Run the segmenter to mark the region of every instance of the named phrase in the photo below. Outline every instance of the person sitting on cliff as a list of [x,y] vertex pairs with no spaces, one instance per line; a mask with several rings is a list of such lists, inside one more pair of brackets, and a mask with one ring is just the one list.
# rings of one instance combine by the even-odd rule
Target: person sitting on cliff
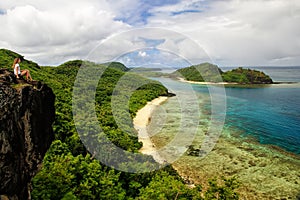
[[26,78],[27,82],[29,77],[31,82],[32,80],[32,78],[30,74],[30,71],[26,69],[25,70],[21,70],[20,67],[19,62],[20,64],[21,60],[20,58],[15,58],[13,63],[12,68],[14,69],[14,73],[18,79],[23,76],[26,75]]

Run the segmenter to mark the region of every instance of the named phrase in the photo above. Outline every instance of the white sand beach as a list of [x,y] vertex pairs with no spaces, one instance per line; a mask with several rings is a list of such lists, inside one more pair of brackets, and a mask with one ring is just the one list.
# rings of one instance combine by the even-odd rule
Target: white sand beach
[[187,83],[199,84],[204,85],[229,85],[227,84],[234,85],[239,83],[229,82],[231,83],[227,82],[205,82],[189,81],[182,78],[178,78],[179,81]]
[[155,147],[155,146],[151,140],[147,131],[147,125],[149,124],[153,110],[168,99],[168,97],[165,97],[161,96],[149,102],[141,109],[137,112],[136,116],[133,120],[134,128],[138,131],[138,135],[139,141],[143,143],[143,147],[140,150],[141,153],[149,155],[152,155],[155,161],[161,164],[165,162],[165,159],[160,156]]

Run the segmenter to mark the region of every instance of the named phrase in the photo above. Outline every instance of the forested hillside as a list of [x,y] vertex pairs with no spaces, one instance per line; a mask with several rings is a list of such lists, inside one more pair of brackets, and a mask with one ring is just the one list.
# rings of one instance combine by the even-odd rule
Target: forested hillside
[[223,80],[226,82],[233,82],[247,84],[269,84],[273,83],[272,79],[269,76],[262,72],[257,70],[247,69],[246,69],[239,67],[239,68],[231,70],[231,71],[224,72],[222,75]]
[[222,72],[218,67],[218,66],[208,63],[202,63],[202,64],[190,66],[190,67],[183,68],[176,70],[173,74],[184,78],[185,79],[189,81],[206,82],[220,82],[222,81],[220,77],[220,75]]
[[268,84],[273,83],[272,79],[267,75],[263,72],[251,69],[245,69],[241,67],[225,72],[222,71],[218,66],[208,63],[202,63],[202,64],[190,66],[190,67],[183,68],[176,70],[173,74],[173,76],[181,77],[188,81],[205,82],[223,82],[243,84]]
[[[94,157],[93,152],[90,154],[82,143],[74,125],[72,109],[72,95],[74,82],[78,71],[83,62],[79,60],[67,62],[57,67],[41,67],[30,61],[25,60],[20,64],[22,69],[30,69],[33,79],[42,81],[52,88],[56,96],[56,115],[53,127],[55,135],[55,140],[45,156],[41,170],[32,181],[32,199],[73,199],[169,199],[237,199],[238,195],[235,191],[237,185],[234,179],[219,181],[211,181],[209,189],[202,191],[201,185],[192,189],[187,186],[181,178],[171,166],[166,167],[160,170],[146,173],[129,173],[116,170],[101,163]],[[119,63],[114,63],[111,65],[103,65],[87,62],[87,64],[100,69],[105,69],[98,84],[95,99],[95,107],[99,123],[106,136],[117,146],[129,152],[137,152],[142,145],[135,136],[136,132],[133,128],[132,121],[124,120],[124,124],[121,129],[117,124],[112,113],[111,102],[111,98],[117,83],[127,70],[125,66]],[[144,106],[147,102],[161,95],[167,95],[167,89],[158,82],[149,80],[135,74],[127,74],[127,81],[142,85],[129,98],[129,108],[130,116],[134,117],[137,110]],[[0,50],[0,60],[1,68],[7,68],[12,70],[11,65],[14,58],[20,55],[7,50]],[[119,114],[121,118],[126,110],[119,109]],[[122,91],[117,95],[127,95],[126,91]],[[145,161],[153,159],[149,156],[145,156]],[[127,166],[130,167],[142,167],[140,166]],[[101,144],[101,137],[98,142]],[[124,164],[121,160],[120,164]]]

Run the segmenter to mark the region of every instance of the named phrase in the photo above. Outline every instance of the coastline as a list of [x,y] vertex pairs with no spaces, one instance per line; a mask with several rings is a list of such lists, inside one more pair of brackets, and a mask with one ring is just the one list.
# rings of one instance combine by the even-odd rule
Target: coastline
[[[224,130],[213,150],[203,158],[183,154],[179,159],[172,163],[172,166],[185,181],[191,185],[201,184],[205,190],[208,186],[208,181],[216,177],[223,177],[230,178],[234,177],[240,182],[239,193],[241,199],[294,199],[300,190],[299,167],[300,162],[299,157],[292,155],[288,152],[266,144],[262,145],[253,138],[243,138],[235,137],[242,133],[237,129],[231,127]],[[169,99],[165,107],[171,117],[165,122],[168,126],[173,128],[163,130],[153,135],[152,140],[158,149],[162,148],[168,144],[175,136],[174,131],[178,122],[176,118],[177,109],[173,109],[175,104],[173,104],[176,99]],[[203,141],[203,137],[207,130],[208,126],[205,122],[209,121],[209,113],[203,112],[201,123],[193,143],[194,147],[200,147]],[[160,108],[153,112],[153,117],[160,114]],[[151,135],[151,127],[149,126],[148,130]],[[176,151],[176,145],[173,150]],[[165,159],[168,160],[168,154]]]
[[161,157],[157,151],[155,146],[150,137],[147,130],[147,125],[149,124],[154,109],[160,105],[168,99],[170,97],[163,96],[161,96],[149,102],[142,108],[137,112],[135,117],[133,120],[133,124],[138,133],[138,141],[144,143],[142,147],[139,151],[144,154],[151,155],[155,161],[161,164],[165,163],[165,159]]
[[238,85],[238,83],[232,82],[205,82],[189,81],[182,78],[178,78],[179,81],[181,82],[190,83],[204,85]]
[[300,86],[300,82],[275,82],[271,84],[241,84],[234,82],[205,82],[189,81],[179,77],[176,79],[181,82],[194,84],[205,85],[216,85],[223,86],[221,85],[240,87],[250,86],[253,87],[261,87],[266,86],[279,87],[277,88],[281,87],[285,88],[286,87],[293,87],[297,88]]

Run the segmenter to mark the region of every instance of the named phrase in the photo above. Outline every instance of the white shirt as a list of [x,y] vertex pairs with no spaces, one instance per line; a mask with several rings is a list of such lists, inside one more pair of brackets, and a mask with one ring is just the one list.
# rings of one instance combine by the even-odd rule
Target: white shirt
[[21,72],[20,67],[18,63],[16,63],[14,69],[14,74],[17,75],[21,74]]

